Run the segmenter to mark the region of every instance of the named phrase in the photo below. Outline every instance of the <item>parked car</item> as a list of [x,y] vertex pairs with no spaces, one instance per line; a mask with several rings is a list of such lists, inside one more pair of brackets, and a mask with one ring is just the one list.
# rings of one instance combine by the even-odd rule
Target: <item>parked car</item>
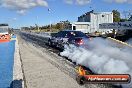
[[48,44],[48,45],[57,47],[63,49],[65,44],[73,44],[77,46],[81,46],[86,45],[89,40],[90,40],[88,36],[82,32],[81,31],[67,30],[63,30],[65,31],[61,31],[56,34],[56,35],[51,37],[51,39],[49,39]]

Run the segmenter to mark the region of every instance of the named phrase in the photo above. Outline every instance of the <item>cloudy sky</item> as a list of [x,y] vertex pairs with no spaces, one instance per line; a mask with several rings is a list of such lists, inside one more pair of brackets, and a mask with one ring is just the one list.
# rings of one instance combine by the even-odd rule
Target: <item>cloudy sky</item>
[[55,23],[59,21],[66,20],[68,20],[72,22],[77,20],[77,17],[88,11],[92,10],[92,9],[98,12],[105,11],[113,11],[111,10],[115,9],[119,10],[123,15],[123,11],[125,11],[132,10],[132,0],[0,0],[0,23],[9,23],[10,26],[13,27],[17,28],[23,26],[29,26],[37,24],[41,25],[45,25],[51,23]]

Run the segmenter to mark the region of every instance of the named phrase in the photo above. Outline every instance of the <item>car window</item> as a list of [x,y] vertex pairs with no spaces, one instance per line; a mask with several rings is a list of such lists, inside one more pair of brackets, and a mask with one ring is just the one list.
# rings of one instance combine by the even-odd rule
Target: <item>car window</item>
[[68,37],[87,37],[85,34],[79,31],[72,31],[68,33]]
[[61,31],[57,33],[56,37],[62,37],[62,33],[63,35],[62,31]]
[[69,32],[68,35],[67,33],[68,37],[75,37],[76,36],[75,32],[71,31],[73,32]]
[[65,31],[61,31],[57,33],[56,37],[67,37],[67,32]]
[[86,34],[83,33],[79,31],[76,31],[75,34],[76,34],[75,37],[87,37]]
[[87,37],[85,34],[79,31],[60,31],[62,32],[57,32],[59,33],[55,36],[58,37],[68,38],[73,37]]

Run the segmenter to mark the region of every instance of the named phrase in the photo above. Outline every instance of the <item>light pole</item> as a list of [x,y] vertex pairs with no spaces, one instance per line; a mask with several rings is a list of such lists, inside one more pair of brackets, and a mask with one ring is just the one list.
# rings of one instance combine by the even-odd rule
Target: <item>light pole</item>
[[[39,33],[39,26],[37,25],[37,21],[36,23],[37,30]],[[36,20],[38,21],[38,16],[36,16]]]
[[[51,11],[51,10],[52,9],[48,8],[49,15],[50,17]],[[52,28],[51,26],[52,22],[51,24],[51,18],[50,21],[50,33]]]

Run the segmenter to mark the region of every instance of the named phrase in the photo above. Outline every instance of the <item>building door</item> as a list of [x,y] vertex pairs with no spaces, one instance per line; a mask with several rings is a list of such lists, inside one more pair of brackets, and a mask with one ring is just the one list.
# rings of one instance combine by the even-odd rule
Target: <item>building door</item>
[[73,26],[73,30],[76,30],[76,26]]

